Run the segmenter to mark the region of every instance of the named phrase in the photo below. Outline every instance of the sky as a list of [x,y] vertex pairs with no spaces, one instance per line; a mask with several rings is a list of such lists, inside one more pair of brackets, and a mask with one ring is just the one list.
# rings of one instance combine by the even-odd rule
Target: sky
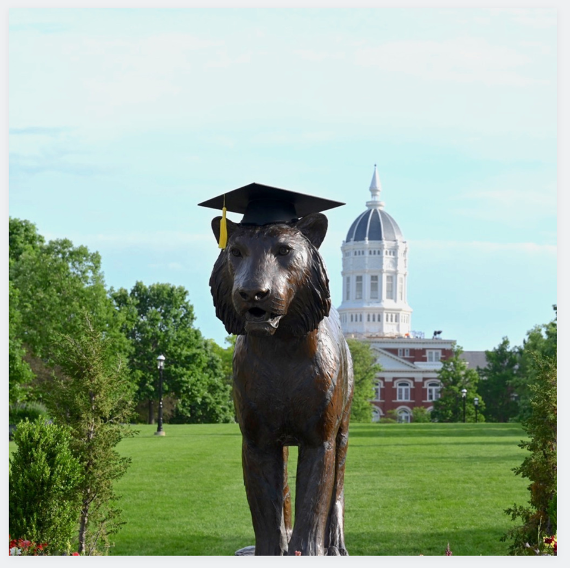
[[408,301],[413,310],[412,328],[430,337],[435,329],[467,350],[491,350],[505,337],[520,346],[530,328],[554,319],[552,305],[557,303],[557,14],[555,9],[411,8],[332,9],[14,9],[9,12],[9,216],[32,221],[46,239],[67,238],[100,253],[107,287],[130,289],[137,282],[166,282],[187,288],[201,333],[222,345],[227,334],[215,315],[207,280],[219,251],[209,223],[219,212],[198,207],[196,203],[254,181],[344,202],[345,206],[327,212],[329,231],[321,249],[329,273],[333,305],[341,305],[341,245],[353,220],[364,210],[375,163],[378,169],[386,211],[396,220],[409,244]]

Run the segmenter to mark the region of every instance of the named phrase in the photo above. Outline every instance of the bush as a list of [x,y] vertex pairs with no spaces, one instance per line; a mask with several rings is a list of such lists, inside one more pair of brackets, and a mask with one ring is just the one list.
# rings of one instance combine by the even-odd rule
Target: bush
[[69,430],[65,427],[46,423],[41,419],[32,423],[26,420],[20,423],[15,433],[16,450],[10,460],[9,487],[9,530],[13,537],[40,543],[47,543],[50,552],[69,551],[72,538],[77,533],[80,508],[77,489],[82,477],[80,464],[71,452],[70,445],[71,438]]
[[29,422],[33,422],[39,419],[47,420],[49,417],[46,407],[42,404],[38,402],[30,402],[26,403],[18,403],[9,406],[9,423],[15,425],[27,419]]
[[557,367],[555,358],[535,353],[533,363],[536,374],[536,381],[529,386],[531,415],[523,424],[529,438],[518,445],[530,453],[523,461],[521,465],[513,470],[516,474],[529,479],[531,483],[528,487],[530,495],[529,506],[515,505],[505,511],[513,521],[519,519],[523,524],[509,530],[502,540],[513,539],[508,552],[513,555],[533,554],[537,550],[541,551],[544,539],[555,537],[557,529],[556,505],[557,485]]
[[424,407],[414,407],[412,410],[413,419],[412,419],[414,423],[427,423],[431,422],[430,412]]

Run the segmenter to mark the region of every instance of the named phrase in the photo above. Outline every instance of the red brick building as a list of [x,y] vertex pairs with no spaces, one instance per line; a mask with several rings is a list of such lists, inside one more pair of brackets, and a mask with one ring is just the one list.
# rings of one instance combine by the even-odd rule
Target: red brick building
[[375,395],[371,402],[374,421],[378,421],[391,410],[396,410],[400,421],[411,421],[413,408],[420,406],[429,410],[433,409],[433,402],[439,397],[440,385],[437,374],[442,365],[441,361],[449,357],[456,342],[441,338],[441,332],[435,331],[431,339],[426,339],[423,333],[412,330],[411,322],[412,310],[407,301],[408,245],[397,223],[384,209],[384,204],[380,199],[381,185],[375,165],[370,189],[371,198],[366,204],[367,209],[353,222],[341,247],[343,258],[343,302],[338,308],[343,332],[347,338],[355,338],[370,344],[382,369],[375,380]]

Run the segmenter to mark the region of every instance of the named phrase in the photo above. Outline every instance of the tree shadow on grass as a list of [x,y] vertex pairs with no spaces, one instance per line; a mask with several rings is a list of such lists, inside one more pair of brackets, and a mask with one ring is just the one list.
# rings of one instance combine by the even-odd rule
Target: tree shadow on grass
[[[413,532],[401,533],[382,531],[375,532],[371,531],[364,532],[347,530],[345,537],[350,556],[445,556],[446,547],[449,542],[453,556],[507,556],[508,543],[499,542],[503,533],[500,529],[490,528],[477,530],[459,529],[418,534]],[[154,534],[145,536],[144,542],[125,542],[110,551],[112,556],[234,556],[237,550],[254,544],[254,536],[240,535],[219,536],[202,534],[183,534],[163,536]]]
[[146,535],[142,541],[133,542],[131,539],[123,541],[111,550],[111,556],[234,556],[237,550],[254,544],[254,537],[245,535],[237,536],[230,535],[224,536],[186,533],[184,534],[168,534],[168,536],[157,534]]
[[451,442],[446,440],[445,441],[435,442],[418,441],[415,443],[363,443],[360,444],[355,442],[349,438],[349,447],[356,448],[372,448],[376,447],[385,448],[395,447],[406,448],[413,448],[430,446],[439,447],[459,446],[460,447],[476,446],[480,447],[484,443],[485,447],[494,446],[514,447],[518,446],[519,441],[508,440],[502,441],[489,441],[485,440],[484,442],[478,441]]
[[521,425],[517,424],[503,424],[499,425],[479,424],[435,424],[378,424],[364,425],[358,424],[357,427],[349,429],[349,438],[361,438],[369,437],[388,438],[395,437],[399,438],[414,437],[422,438],[439,437],[457,437],[461,438],[480,437],[509,437],[525,435]]
[[453,556],[508,556],[508,543],[499,541],[505,531],[492,527],[484,529],[457,529],[424,533],[419,534],[411,531],[403,534],[386,532],[353,532],[347,526],[345,538],[350,556],[445,556],[446,547],[448,542]]

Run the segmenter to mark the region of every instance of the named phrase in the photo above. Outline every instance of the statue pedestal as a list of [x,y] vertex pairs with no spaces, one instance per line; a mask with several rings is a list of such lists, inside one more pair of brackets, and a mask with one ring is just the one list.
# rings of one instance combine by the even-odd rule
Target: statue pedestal
[[255,555],[255,546],[247,546],[235,552],[235,556],[251,556]]

